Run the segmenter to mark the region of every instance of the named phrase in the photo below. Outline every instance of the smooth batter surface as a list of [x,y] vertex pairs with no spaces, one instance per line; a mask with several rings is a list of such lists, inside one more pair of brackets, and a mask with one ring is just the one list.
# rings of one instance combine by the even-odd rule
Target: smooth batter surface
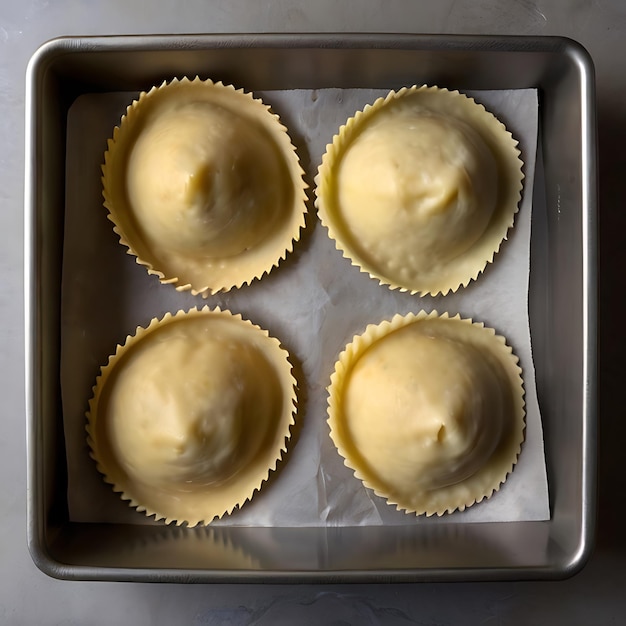
[[415,107],[391,110],[389,114],[376,117],[348,146],[338,168],[337,196],[339,212],[349,238],[366,259],[394,275],[402,266],[414,275],[424,268],[434,268],[449,261],[468,249],[485,231],[494,210],[498,188],[497,167],[493,156],[478,133],[461,121]]
[[181,79],[156,87],[131,104],[109,143],[103,170],[103,192],[106,206],[122,242],[151,273],[180,290],[205,295],[241,286],[270,271],[292,248],[304,224],[306,193],[299,160],[285,128],[267,106],[247,93],[212,81]]
[[521,380],[517,360],[501,339],[492,331],[458,318],[424,316],[395,317],[392,322],[369,328],[364,335],[357,337],[341,356],[330,389],[330,416],[331,436],[347,463],[367,486],[400,508],[430,515],[464,508],[491,495],[500,486],[515,463],[523,437],[524,417]]
[[225,312],[196,312],[186,317],[170,318],[160,325],[156,323],[146,332],[123,348],[99,381],[90,417],[91,445],[102,472],[132,504],[162,517],[192,524],[211,520],[245,501],[265,479],[280,457],[293,420],[294,383],[285,351],[263,331]]
[[517,143],[503,125],[481,105],[462,94],[435,87],[413,87],[391,92],[355,114],[342,126],[325,153],[316,180],[317,205],[321,220],[339,249],[359,268],[385,285],[414,293],[446,294],[475,279],[493,259],[514,220],[518,207],[523,176]]
[[262,127],[221,106],[199,101],[189,102],[171,99],[154,115],[147,119],[130,153],[127,174],[128,198],[135,216],[154,244],[183,253],[209,258],[228,257],[242,253],[265,238],[285,209],[288,191],[281,182],[286,176],[280,156]]

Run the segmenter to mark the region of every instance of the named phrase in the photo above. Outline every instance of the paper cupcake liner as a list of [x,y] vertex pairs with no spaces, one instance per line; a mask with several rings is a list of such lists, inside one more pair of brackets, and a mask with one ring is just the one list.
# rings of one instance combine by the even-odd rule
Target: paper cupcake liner
[[[118,346],[97,378],[87,414],[87,441],[98,469],[106,482],[138,511],[170,524],[205,525],[239,508],[259,491],[286,451],[296,411],[296,383],[287,351],[268,332],[228,311],[204,307],[153,319],[146,328],[138,327],[135,334]],[[218,362],[207,360],[211,354],[218,355]],[[230,360],[221,357],[225,352],[231,356]],[[202,375],[193,376],[202,367]]]
[[[166,82],[143,93],[130,105],[109,140],[102,171],[104,205],[121,243],[151,275],[156,275],[162,284],[173,284],[178,291],[190,290],[193,295],[206,296],[239,287],[261,278],[279,264],[293,248],[305,224],[306,200],[304,173],[286,128],[265,103],[240,89],[218,82],[196,78],[191,81],[186,78]],[[260,238],[236,253],[225,250],[212,250],[209,244],[196,250],[174,242],[167,234],[176,228],[162,228],[156,236],[151,230],[154,220],[146,220],[146,209],[139,210],[131,201],[127,182],[128,164],[147,120],[154,121],[178,96],[185,103],[205,105],[212,110],[225,111],[234,121],[228,129],[235,131],[243,125],[255,130],[256,146],[263,145],[263,162],[270,160],[281,172],[283,183],[273,179],[262,185],[263,191],[282,188],[282,203],[272,204],[272,218],[265,220],[255,214],[253,227],[241,228],[244,237],[260,231]],[[203,143],[194,136],[185,147],[194,150]],[[186,182],[177,180],[176,191],[185,186],[188,195],[191,177]],[[206,217],[196,220],[201,228],[189,227],[193,233],[205,227]],[[204,185],[201,172],[195,176],[197,186]],[[251,168],[257,177],[263,163]],[[228,170],[227,162],[214,169]],[[171,162],[166,159],[165,168],[171,171]],[[166,155],[167,159],[181,158],[176,155]],[[154,155],[155,150],[146,149],[146,154]],[[231,190],[214,192],[229,194]],[[215,188],[224,183],[214,182]],[[212,195],[213,188],[205,192]],[[221,216],[222,223],[228,218]]]
[[[346,465],[365,486],[401,511],[429,516],[460,511],[490,497],[498,491],[516,464],[524,438],[525,429],[524,390],[518,359],[506,344],[504,338],[482,324],[457,316],[450,318],[446,312],[440,315],[435,311],[429,314],[422,311],[418,314],[398,315],[378,325],[369,325],[362,335],[356,335],[340,355],[331,378],[328,402],[328,421],[331,437]],[[424,331],[447,341],[458,342],[489,356],[495,365],[500,381],[507,389],[509,414],[502,413],[509,422],[503,423],[500,437],[487,454],[483,464],[477,464],[470,476],[464,476],[455,482],[451,479],[443,486],[419,486],[420,451],[430,449],[413,447],[415,440],[426,436],[419,430],[430,416],[419,416],[420,422],[394,421],[394,412],[385,405],[385,422],[381,431],[377,421],[367,437],[374,437],[376,449],[380,450],[386,445],[380,432],[398,432],[398,446],[390,454],[409,461],[411,475],[417,475],[416,483],[404,488],[380,474],[390,473],[358,444],[363,429],[371,426],[358,425],[354,408],[350,417],[346,404],[355,369],[364,355],[379,341],[415,324],[422,324]],[[415,401],[409,406],[402,405],[396,413],[419,409],[420,403]],[[389,389],[389,399],[398,399],[401,388]],[[446,452],[436,443],[430,442],[442,457]],[[408,432],[391,430],[398,424]],[[449,388],[453,388],[458,380],[449,380]],[[440,375],[448,376],[447,367]],[[374,383],[370,377],[370,389]]]
[[[421,295],[453,292],[475,280],[488,264],[492,262],[514,221],[521,196],[523,173],[518,143],[504,125],[482,106],[469,97],[458,92],[432,86],[413,87],[391,92],[348,119],[327,147],[316,177],[315,202],[321,222],[326,227],[338,250],[355,266],[389,288]],[[478,134],[495,159],[498,179],[497,199],[494,211],[483,232],[471,246],[450,259],[431,267],[411,268],[406,258],[412,254],[408,240],[404,245],[408,252],[397,258],[384,257],[398,247],[398,241],[376,241],[383,254],[377,249],[365,249],[363,238],[350,234],[347,220],[338,198],[338,175],[348,149],[369,125],[380,120],[382,116],[403,106],[414,106],[430,115],[444,116],[462,123]],[[373,239],[379,239],[379,232],[373,232]],[[362,184],[367,185],[373,176],[369,176]],[[405,228],[402,232],[411,232],[414,228]]]

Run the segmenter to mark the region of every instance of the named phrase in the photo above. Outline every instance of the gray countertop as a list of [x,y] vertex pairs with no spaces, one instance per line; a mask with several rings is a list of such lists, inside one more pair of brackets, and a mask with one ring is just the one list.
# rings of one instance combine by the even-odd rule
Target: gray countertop
[[[0,310],[4,348],[0,353],[0,393],[4,400],[0,432],[0,466],[5,479],[0,495],[0,624],[162,624],[177,623],[205,625],[318,624],[544,624],[623,624],[626,607],[626,542],[622,521],[626,506],[626,481],[621,463],[626,435],[623,405],[618,395],[625,371],[622,354],[625,345],[618,321],[623,314],[624,298],[620,280],[626,267],[626,214],[623,210],[624,142],[626,138],[626,79],[622,55],[626,55],[626,6],[622,1],[566,0],[535,2],[531,0],[493,0],[421,2],[406,0],[322,0],[306,3],[301,0],[229,1],[188,0],[176,3],[163,0],[27,0],[19,4],[0,0],[0,218]],[[23,391],[23,245],[24,73],[29,58],[42,42],[60,35],[215,32],[328,32],[332,31],[493,34],[563,35],[578,40],[590,51],[596,65],[599,121],[600,195],[600,499],[596,550],[587,567],[574,578],[560,582],[538,582],[323,586],[251,585],[166,585],[62,582],[48,578],[35,567],[26,548],[25,421]]]

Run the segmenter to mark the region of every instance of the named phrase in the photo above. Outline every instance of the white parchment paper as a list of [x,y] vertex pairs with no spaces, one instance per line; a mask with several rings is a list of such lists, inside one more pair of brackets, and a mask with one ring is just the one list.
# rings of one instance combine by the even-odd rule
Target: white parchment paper
[[[477,281],[449,296],[420,297],[389,290],[359,271],[340,255],[311,208],[308,224],[293,254],[267,277],[247,287],[203,300],[184,294],[148,275],[118,242],[102,206],[100,170],[107,139],[136,93],[89,94],[79,97],[68,114],[66,181],[66,216],[63,271],[61,383],[68,473],[68,497],[70,520],[84,522],[155,523],[132,510],[105,484],[90,458],[85,435],[85,412],[99,368],[129,333],[167,312],[208,304],[236,311],[279,338],[292,355],[300,385],[300,409],[286,459],[259,493],[238,512],[214,523],[227,525],[276,526],[364,525],[537,520],[550,519],[541,419],[537,402],[528,317],[528,292],[530,231],[537,136],[538,102],[534,89],[470,93],[503,121],[519,141],[525,165],[524,193],[516,223],[495,261]],[[326,387],[340,350],[368,324],[419,309],[444,311],[481,321],[505,336],[520,359],[525,382],[527,418],[526,438],[517,467],[495,496],[467,510],[438,518],[417,517],[399,512],[364,487],[343,464],[329,436],[326,420]],[[325,90],[264,91],[257,94],[281,116],[298,148],[310,185],[327,143],[349,116],[387,90]]]

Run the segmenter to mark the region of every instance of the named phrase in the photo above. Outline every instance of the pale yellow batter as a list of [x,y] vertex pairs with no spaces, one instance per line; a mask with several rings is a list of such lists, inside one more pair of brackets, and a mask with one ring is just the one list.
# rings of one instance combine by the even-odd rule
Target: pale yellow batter
[[248,283],[270,271],[291,251],[304,223],[306,194],[302,168],[285,128],[261,101],[233,87],[197,79],[172,81],[141,95],[128,109],[108,145],[103,168],[103,192],[105,203],[120,239],[146,268],[163,282],[204,296]]
[[329,422],[333,439],[348,464],[365,484],[403,510],[429,514],[462,509],[490,495],[503,482],[515,463],[523,439],[524,417],[520,371],[510,350],[493,331],[460,319],[423,315],[396,316],[392,322],[370,327],[363,336],[356,337],[340,357],[330,388]]
[[286,352],[262,330],[225,311],[194,311],[155,323],[120,349],[100,377],[90,408],[89,422],[90,444],[103,474],[133,505],[164,518],[194,525],[199,522],[207,523],[249,499],[275,466],[285,447],[294,413],[294,382]]
[[458,93],[432,87],[415,87],[390,93],[351,117],[335,137],[324,156],[316,178],[316,201],[320,218],[341,251],[359,268],[390,287],[416,293],[447,294],[474,279],[494,257],[513,222],[520,197],[522,174],[517,143],[498,120],[470,98]]
[[350,144],[338,166],[337,175],[337,199],[338,215],[345,226],[345,232],[351,243],[368,261],[379,264],[388,273],[403,267],[410,275],[417,275],[427,267],[432,271],[439,268],[470,248],[484,232],[493,214],[497,197],[498,182],[497,167],[493,156],[478,133],[464,122],[414,107],[393,110],[387,115],[376,117]]

